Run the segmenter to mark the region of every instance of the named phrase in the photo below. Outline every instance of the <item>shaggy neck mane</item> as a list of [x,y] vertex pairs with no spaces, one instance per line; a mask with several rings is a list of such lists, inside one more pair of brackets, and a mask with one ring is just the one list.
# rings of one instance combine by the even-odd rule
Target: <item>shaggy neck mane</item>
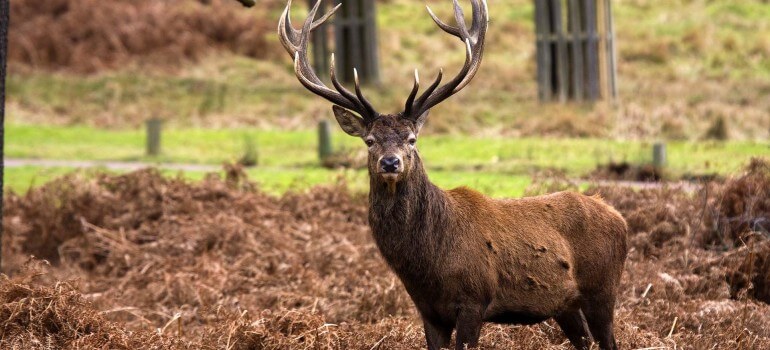
[[403,280],[421,281],[436,280],[428,277],[437,274],[436,268],[440,263],[448,237],[444,236],[451,221],[451,207],[446,193],[431,183],[428,178],[419,155],[415,154],[414,165],[396,187],[394,192],[374,174],[370,174],[369,215],[369,222],[378,247],[388,263]]

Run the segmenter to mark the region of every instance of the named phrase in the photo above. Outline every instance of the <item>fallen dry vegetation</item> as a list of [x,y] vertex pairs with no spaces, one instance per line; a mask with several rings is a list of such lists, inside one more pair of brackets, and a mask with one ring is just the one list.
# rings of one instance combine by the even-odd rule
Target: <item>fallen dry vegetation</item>
[[[232,171],[225,181],[213,175],[198,185],[163,177],[152,169],[119,176],[103,175],[87,179],[73,175],[56,180],[23,196],[8,195],[4,223],[4,269],[11,277],[0,277],[0,347],[11,349],[43,348],[284,349],[288,348],[409,349],[423,347],[422,327],[403,288],[379,256],[367,230],[365,197],[350,194],[343,185],[316,188],[306,193],[270,197]],[[621,211],[629,222],[631,249],[624,276],[616,326],[622,348],[662,347],[671,348],[770,348],[770,192],[770,164],[755,160],[743,175],[718,183],[709,183],[696,193],[670,188],[635,191],[623,188],[592,188]],[[563,349],[569,346],[560,331],[551,322],[533,326],[485,326],[481,342],[484,348]]]
[[232,52],[250,57],[265,58],[271,50],[267,49],[267,35],[273,35],[273,26],[261,20],[262,12],[247,13],[233,0],[170,1],[142,0],[101,1],[97,0],[19,0],[11,3],[10,11],[11,17],[9,36],[10,47],[8,60],[13,64],[24,64],[34,68],[63,69],[81,73],[89,73],[111,68],[116,68],[131,63],[150,64],[165,67],[174,67],[184,60],[196,60],[216,50]]

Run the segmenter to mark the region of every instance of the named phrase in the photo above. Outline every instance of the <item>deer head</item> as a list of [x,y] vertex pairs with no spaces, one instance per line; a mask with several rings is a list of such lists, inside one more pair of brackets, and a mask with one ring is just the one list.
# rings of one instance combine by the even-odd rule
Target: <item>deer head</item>
[[454,13],[456,26],[444,23],[427,7],[429,15],[442,30],[460,39],[464,44],[466,57],[464,65],[454,78],[442,85],[443,71],[440,70],[436,78],[418,98],[420,83],[418,72],[414,70],[414,84],[402,112],[394,114],[380,114],[362,94],[357,73],[354,68],[355,94],[346,88],[336,79],[333,53],[331,57],[330,75],[334,90],[326,86],[313,70],[308,59],[308,44],[311,32],[331,16],[341,6],[338,5],[319,19],[315,19],[321,0],[317,1],[304,22],[301,30],[296,30],[291,24],[289,16],[291,0],[289,1],[279,21],[278,29],[281,42],[293,59],[295,73],[300,82],[310,91],[334,103],[333,112],[341,128],[350,135],[360,137],[369,149],[368,165],[370,176],[393,186],[407,176],[419,157],[416,146],[417,138],[431,108],[458,92],[468,84],[479,69],[483,53],[488,17],[486,0],[471,0],[472,8],[472,23],[470,29],[466,25],[464,16],[458,1],[454,0]]

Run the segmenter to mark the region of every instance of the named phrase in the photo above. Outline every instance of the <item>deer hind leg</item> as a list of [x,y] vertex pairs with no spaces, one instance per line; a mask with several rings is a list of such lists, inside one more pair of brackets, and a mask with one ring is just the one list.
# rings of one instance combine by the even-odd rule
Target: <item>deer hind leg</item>
[[473,348],[478,346],[478,342],[483,321],[483,307],[470,306],[466,307],[459,307],[456,324],[456,350],[462,350],[466,348]]
[[426,336],[428,350],[436,350],[447,347],[451,339],[451,336],[453,329],[451,326],[447,327],[443,325],[438,323],[432,322],[426,319],[423,319],[425,336]]
[[576,349],[588,349],[591,341],[592,341],[590,332],[584,316],[580,309],[576,309],[574,310],[566,311],[555,317],[556,321],[571,343]]
[[614,310],[615,298],[613,295],[607,295],[603,296],[596,296],[586,301],[583,308],[587,322],[594,339],[599,342],[599,347],[603,350],[618,350],[618,347],[615,340],[613,329]]

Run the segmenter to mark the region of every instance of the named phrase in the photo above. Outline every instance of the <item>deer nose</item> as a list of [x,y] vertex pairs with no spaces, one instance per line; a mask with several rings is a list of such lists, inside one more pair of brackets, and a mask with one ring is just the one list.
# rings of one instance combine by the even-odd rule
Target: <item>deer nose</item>
[[387,173],[393,173],[397,172],[400,166],[400,161],[398,157],[397,157],[391,156],[393,157],[385,157],[381,159],[380,164],[383,171]]

